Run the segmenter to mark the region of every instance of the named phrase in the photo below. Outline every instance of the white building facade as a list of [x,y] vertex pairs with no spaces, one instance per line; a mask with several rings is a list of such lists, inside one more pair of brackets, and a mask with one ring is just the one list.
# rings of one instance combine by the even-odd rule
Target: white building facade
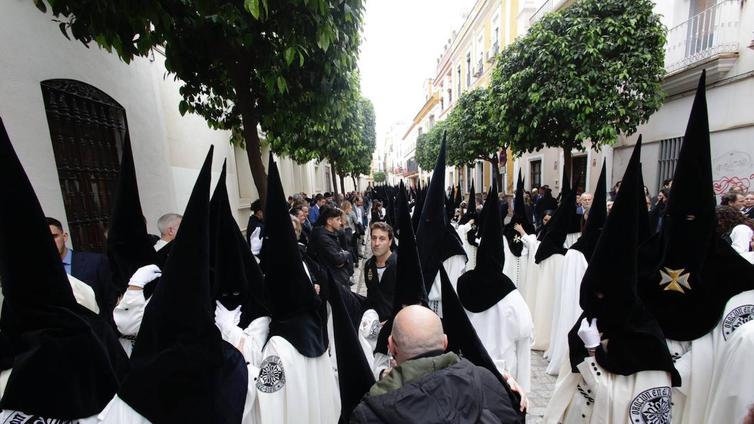
[[[102,248],[91,245],[93,234],[105,230],[109,220],[113,182],[117,178],[120,150],[126,136],[131,140],[142,206],[150,232],[157,233],[156,219],[164,213],[183,211],[195,179],[210,145],[214,145],[213,177],[218,178],[224,159],[228,165],[227,183],[232,208],[240,225],[245,228],[249,213],[249,204],[258,197],[251,175],[245,151],[229,144],[230,132],[211,130],[202,118],[196,115],[181,116],[178,110],[180,82],[165,73],[164,58],[157,49],[149,58],[137,58],[127,65],[115,55],[99,49],[94,43],[88,48],[77,41],[68,41],[60,32],[51,15],[39,12],[32,2],[9,1],[0,6],[0,78],[0,114],[46,214],[60,219],[70,231],[74,248]],[[301,166],[285,158],[278,158],[286,193],[303,192],[310,194],[332,190],[328,164],[311,162]],[[351,180],[347,179],[346,190],[352,189]]]

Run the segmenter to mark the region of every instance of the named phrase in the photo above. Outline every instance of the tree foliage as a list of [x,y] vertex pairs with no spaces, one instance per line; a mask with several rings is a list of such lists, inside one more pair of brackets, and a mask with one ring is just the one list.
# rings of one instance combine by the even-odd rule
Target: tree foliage
[[[363,0],[291,0],[287,1],[251,0],[154,0],[145,2],[108,0],[46,0],[58,20],[62,32],[87,44],[94,42],[110,51],[114,51],[127,63],[136,56],[148,56],[156,45],[164,50],[166,68],[185,84],[179,89],[183,99],[178,106],[181,113],[194,112],[204,117],[212,128],[238,130],[242,132],[255,184],[261,196],[265,193],[266,177],[261,156],[258,126],[269,136],[292,131],[314,120],[324,123],[336,107],[332,104],[338,93],[350,91],[358,52],[359,34],[364,8]],[[36,4],[44,9],[44,2],[36,0]]]
[[472,90],[464,92],[460,97],[457,104],[448,117],[448,162],[455,165],[471,164],[478,159],[490,161],[497,157],[497,152],[506,147],[504,140],[504,133],[500,124],[492,118],[494,105],[489,102],[489,91],[484,88],[477,88]]
[[[442,142],[442,138],[448,127],[447,119],[436,123],[428,132],[420,134],[417,138],[416,143],[415,156],[418,164],[423,170],[428,171],[433,169],[438,156],[440,147]],[[448,140],[448,146],[452,143]]]
[[384,172],[380,171],[376,171],[373,175],[373,179],[375,183],[384,183],[386,180],[386,176]]
[[491,82],[491,101],[496,104],[494,118],[503,131],[514,152],[518,154],[548,147],[562,147],[570,158],[570,149],[583,148],[585,142],[590,141],[596,146],[614,143],[619,132],[630,134],[662,105],[661,81],[664,75],[664,55],[665,31],[658,15],[654,14],[652,0],[580,0],[564,10],[548,14],[531,27],[527,35],[518,39],[500,54]]

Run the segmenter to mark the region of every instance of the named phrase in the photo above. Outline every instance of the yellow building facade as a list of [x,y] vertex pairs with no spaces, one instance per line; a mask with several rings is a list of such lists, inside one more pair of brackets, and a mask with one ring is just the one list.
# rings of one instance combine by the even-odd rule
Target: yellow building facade
[[[461,27],[453,30],[437,60],[435,76],[425,82],[425,102],[414,117],[403,137],[402,144],[406,149],[404,158],[407,170],[403,175],[415,181],[419,176],[423,178],[428,170],[415,169],[410,161],[415,155],[416,137],[430,130],[436,122],[446,119],[455,106],[460,95],[468,90],[480,87],[486,87],[489,83],[495,66],[497,54],[514,40],[518,33],[519,9],[519,0],[478,0],[467,14]],[[478,161],[474,166],[448,167],[446,171],[446,185],[461,185],[465,192],[473,179],[477,191],[490,188],[493,176],[491,164],[486,161]],[[506,166],[501,168],[506,192],[511,192],[514,177],[512,160],[508,160]],[[509,151],[506,156],[510,159]]]

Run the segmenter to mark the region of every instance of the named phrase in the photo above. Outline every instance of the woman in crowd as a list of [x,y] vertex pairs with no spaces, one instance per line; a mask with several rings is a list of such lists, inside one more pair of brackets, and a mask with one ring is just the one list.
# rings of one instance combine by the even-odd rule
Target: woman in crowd
[[754,221],[749,219],[737,209],[726,205],[717,207],[716,211],[717,219],[717,226],[716,231],[718,236],[721,237],[730,243],[734,250],[742,254],[752,250],[752,238],[754,235]]

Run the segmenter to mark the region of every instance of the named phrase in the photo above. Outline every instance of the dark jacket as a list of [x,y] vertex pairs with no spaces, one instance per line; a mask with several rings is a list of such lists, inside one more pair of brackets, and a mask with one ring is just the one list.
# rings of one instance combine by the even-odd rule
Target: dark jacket
[[350,423],[355,424],[368,423],[413,424],[417,423],[428,424],[452,423],[457,424],[495,424],[524,423],[523,419],[512,405],[501,384],[491,372],[484,368],[476,366],[452,353],[410,360],[393,369],[390,374],[374,385],[370,391],[352,413]]
[[374,309],[377,313],[381,322],[392,317],[394,296],[396,284],[396,276],[397,252],[393,252],[388,259],[381,280],[379,277],[374,256],[366,261],[364,269],[364,278],[367,289],[367,309]]
[[260,238],[263,238],[264,234],[264,225],[262,221],[257,218],[253,213],[249,219],[247,227],[247,231],[246,236],[248,245],[251,245],[251,237],[254,231],[259,227],[261,227]]
[[105,255],[97,253],[89,252],[71,251],[72,255],[71,260],[71,275],[92,287],[98,305],[100,310],[100,315],[104,317],[108,322],[112,322],[112,314],[118,294],[113,284],[111,271],[108,259]]
[[330,233],[322,226],[318,226],[313,229],[307,252],[323,267],[326,268],[334,282],[350,287],[350,277],[353,272],[353,266],[351,254],[342,248],[337,233]]

